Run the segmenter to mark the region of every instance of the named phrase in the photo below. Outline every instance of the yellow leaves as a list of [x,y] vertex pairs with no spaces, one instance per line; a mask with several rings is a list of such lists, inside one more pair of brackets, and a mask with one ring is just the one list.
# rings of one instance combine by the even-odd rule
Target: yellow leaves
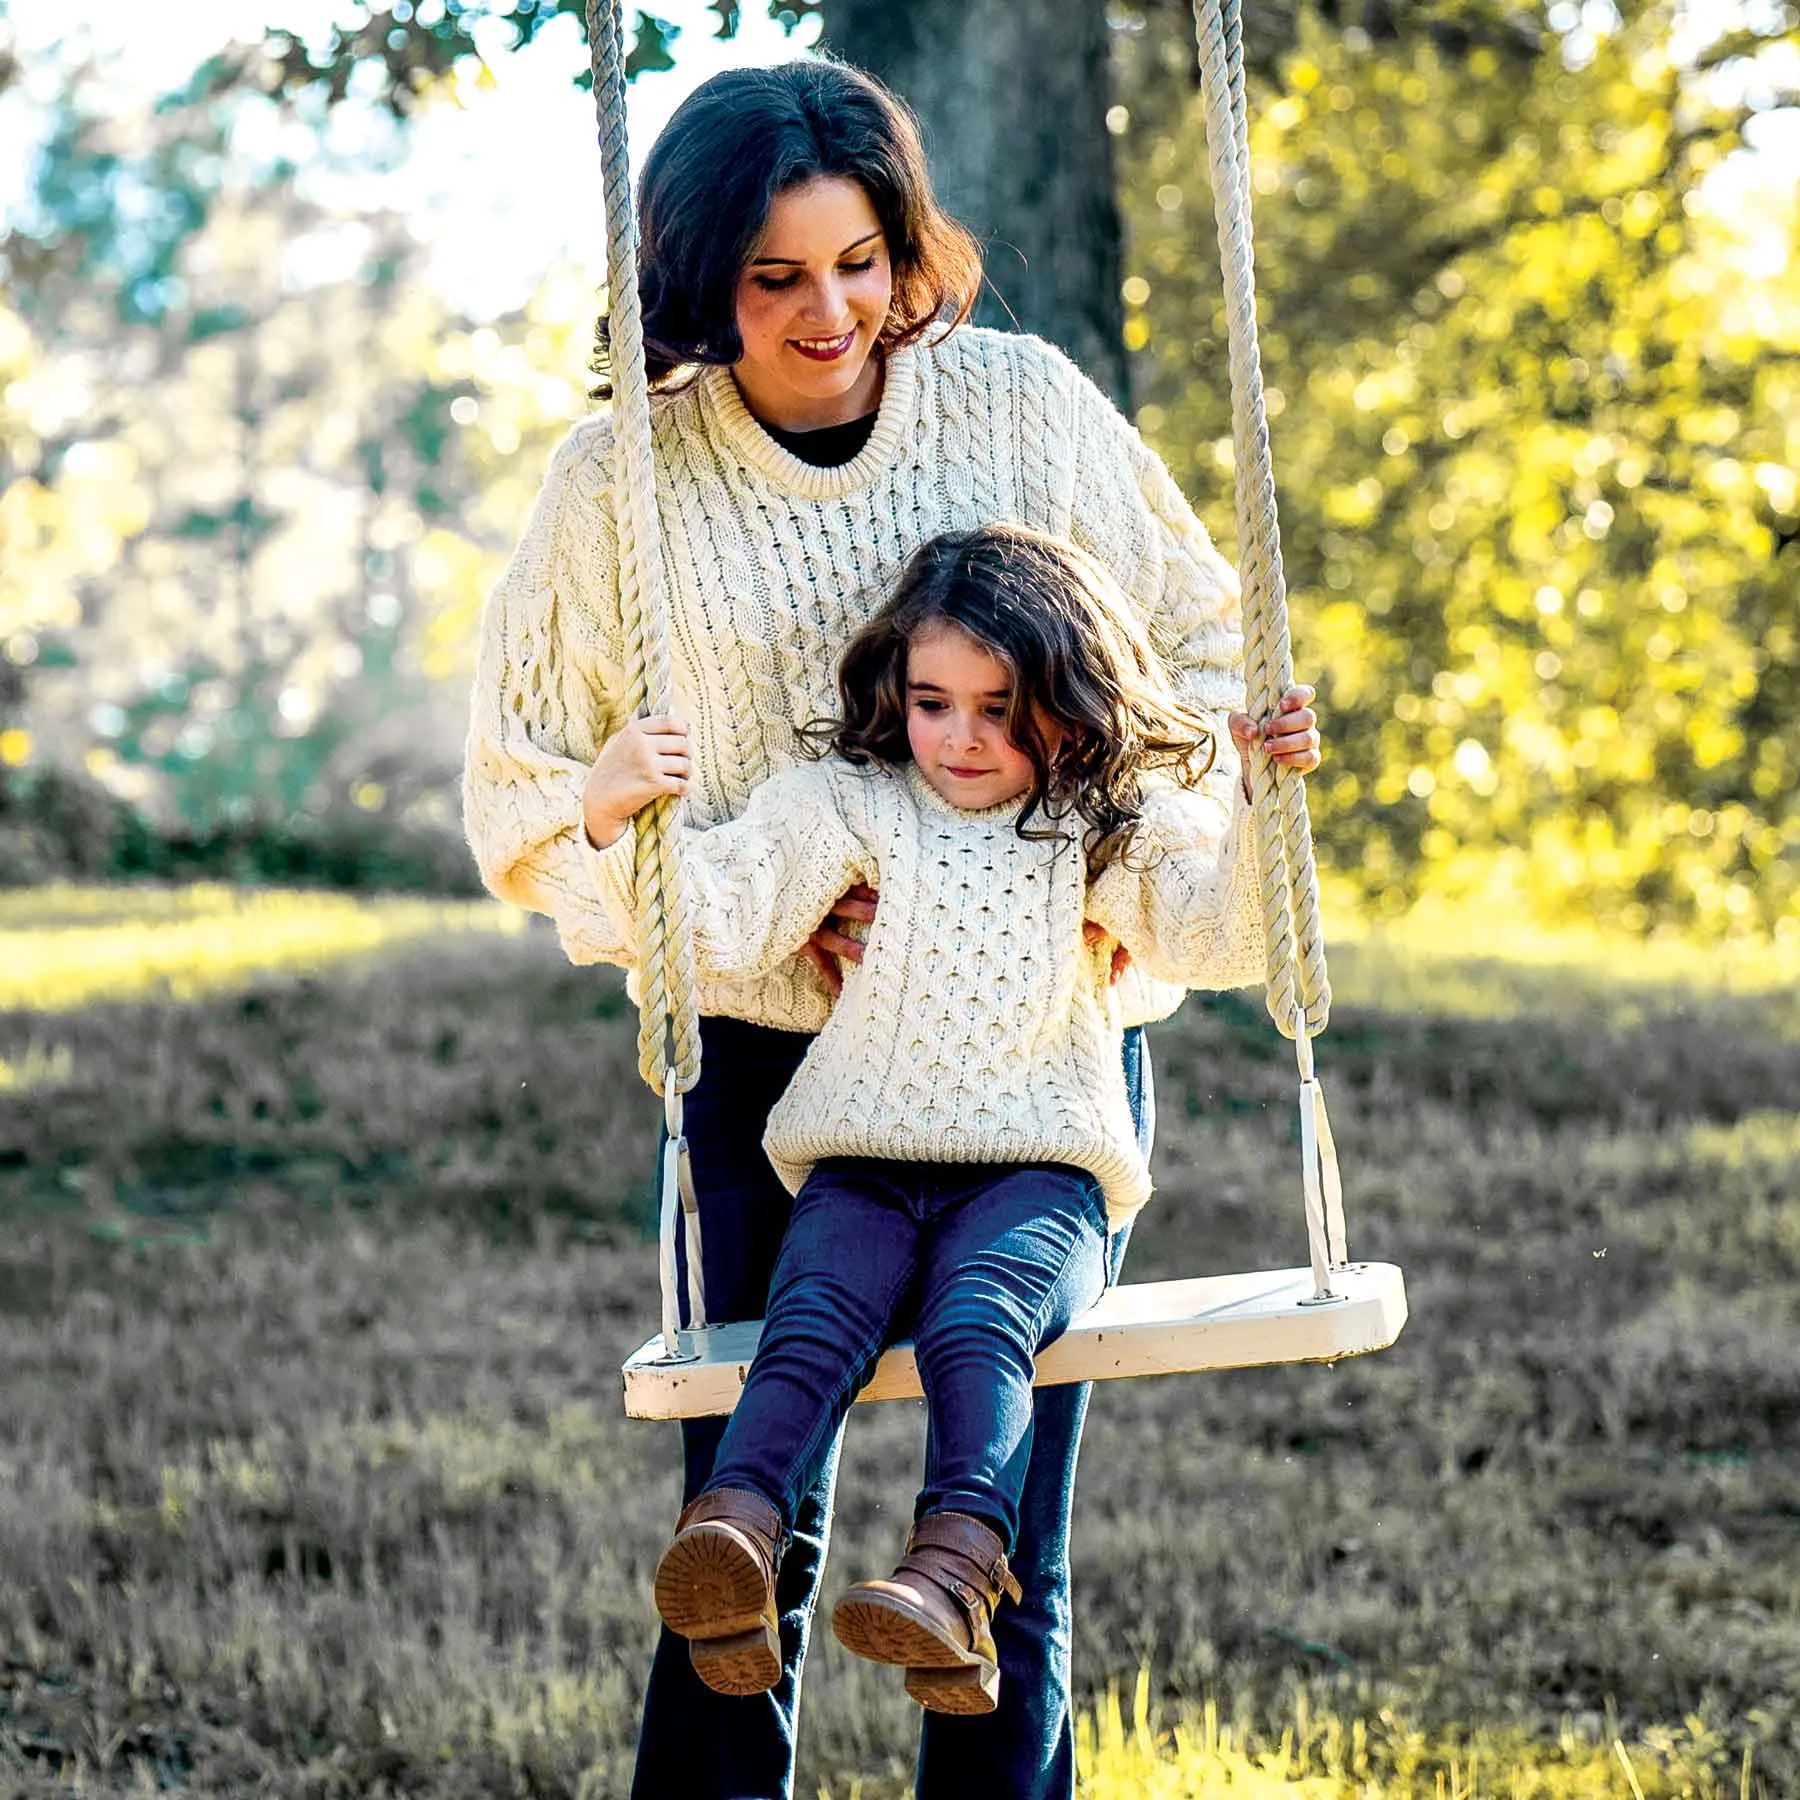
[[1364,527],[1372,521],[1380,507],[1385,492],[1382,482],[1370,475],[1353,485],[1333,487],[1324,493],[1321,502],[1323,516],[1328,523],[1354,529]]
[[1485,745],[1474,739],[1465,739],[1458,743],[1452,759],[1452,765],[1457,775],[1477,794],[1486,797],[1496,793],[1500,783],[1499,773],[1495,768]]
[[1777,463],[1758,463],[1752,472],[1755,485],[1762,491],[1775,511],[1787,517],[1800,512],[1800,480],[1792,468]]
[[486,596],[501,572],[504,558],[498,548],[486,548],[454,532],[439,527],[423,534],[413,558],[414,579],[429,611],[419,647],[424,670],[435,679],[466,677],[469,671],[477,619]]
[[1351,396],[1353,405],[1360,411],[1367,412],[1392,410],[1408,404],[1415,398],[1418,388],[1417,377],[1413,369],[1397,364],[1385,369],[1368,373],[1355,383]]
[[[150,514],[135,452],[118,441],[79,440],[66,448],[54,477],[22,472],[0,491],[0,640],[22,633],[72,629],[82,618],[78,585],[115,567],[125,542],[145,528]],[[18,378],[5,388],[6,407],[36,408],[40,423],[51,425],[65,399],[66,382],[47,372],[37,378]],[[36,453],[13,421],[0,414],[20,463],[28,470]],[[17,332],[7,331],[6,350],[21,354]],[[12,316],[0,307],[0,327]]]
[[1305,632],[1310,666],[1332,670],[1332,696],[1335,705],[1348,708],[1366,705],[1372,693],[1378,693],[1383,671],[1370,627],[1368,611],[1360,596],[1351,599],[1335,600],[1307,613]]
[[0,732],[0,765],[12,768],[22,767],[30,760],[33,749],[33,735],[27,730],[17,726]]
[[1565,317],[1584,287],[1605,271],[1617,257],[1604,226],[1590,217],[1561,220],[1547,220],[1514,230],[1505,246],[1505,258],[1514,272],[1509,285],[1514,294],[1539,302],[1553,317]]
[[1696,766],[1702,769],[1717,768],[1741,754],[1744,747],[1743,733],[1734,723],[1702,713],[1695,716],[1688,728],[1686,738]]
[[1597,740],[1613,737],[1618,732],[1620,721],[1617,711],[1610,706],[1589,706],[1580,712],[1577,719],[1577,728],[1583,738]]
[[1645,238],[1661,224],[1664,215],[1661,198],[1651,189],[1639,189],[1624,200],[1618,227],[1628,237],[1635,239]]
[[[1757,862],[1757,906],[1770,927],[1796,902],[1794,855],[1771,847],[1799,825],[1800,756],[1778,732],[1745,742],[1740,717],[1800,649],[1767,614],[1774,537],[1800,517],[1800,270],[1792,251],[1800,193],[1772,167],[1766,187],[1700,184],[1701,164],[1669,158],[1676,81],[1661,53],[1637,60],[1668,28],[1661,15],[1634,15],[1598,41],[1591,63],[1530,78],[1387,45],[1350,53],[1328,33],[1308,28],[1295,55],[1306,74],[1256,123],[1284,179],[1258,207],[1259,252],[1272,272],[1268,377],[1291,397],[1280,434],[1290,566],[1314,572],[1296,614],[1307,661],[1366,726],[1317,790],[1356,878],[1375,891],[1419,856],[1429,865],[1538,847],[1543,892],[1644,912],[1692,903],[1729,918],[1731,884]],[[1153,196],[1188,165],[1177,153],[1126,177],[1156,333],[1145,367],[1167,445],[1205,501],[1225,470],[1223,397],[1182,364],[1187,346],[1218,331],[1189,296],[1211,292],[1207,242],[1178,246]],[[1663,832],[1655,817],[1665,800],[1736,792],[1758,820],[1741,838]],[[1387,310],[1404,244],[1455,250],[1420,259],[1421,285]]]
[[[34,336],[23,319],[0,299],[0,378],[10,384],[34,364],[39,353]],[[9,407],[17,403],[8,388],[0,391],[0,397]]]
[[1735,438],[1740,428],[1740,415],[1728,406],[1702,406],[1685,408],[1676,421],[1676,433],[1684,442],[1717,446],[1727,444]]

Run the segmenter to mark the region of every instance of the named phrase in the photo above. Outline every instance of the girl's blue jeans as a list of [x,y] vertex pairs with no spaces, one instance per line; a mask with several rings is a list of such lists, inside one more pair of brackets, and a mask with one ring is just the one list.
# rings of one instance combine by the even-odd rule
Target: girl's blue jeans
[[1017,1542],[1019,1505],[1032,1439],[1032,1389],[1035,1354],[1097,1300],[1107,1284],[1105,1205],[1092,1176],[1069,1165],[926,1164],[841,1157],[815,1166],[797,1197],[778,1259],[758,1353],[715,1460],[709,1488],[749,1489],[769,1501],[791,1522],[883,1350],[910,1328],[928,1412],[927,1465],[915,1512],[951,1511],[979,1518],[999,1535],[1009,1556]]
[[[1001,1606],[993,1630],[1003,1677],[996,1712],[973,1717],[924,1713],[915,1790],[917,1800],[963,1800],[972,1792],[1010,1800],[1068,1800],[1074,1789],[1074,1743],[1070,1699],[1069,1529],[1078,1449],[1090,1391],[1085,1383],[1038,1390],[1012,1566],[1025,1594],[1024,1604]],[[768,1692],[742,1698],[717,1695],[694,1676],[685,1639],[664,1630],[658,1640],[644,1702],[631,1800],[792,1800],[801,1667],[826,1555],[838,1439],[828,1445],[817,1477],[796,1508],[777,1586],[784,1664],[782,1679]],[[809,1037],[714,1017],[704,1022],[704,1072],[686,1099],[685,1120],[703,1218],[704,1271],[709,1315],[714,1321],[763,1316],[792,1202],[761,1151],[763,1126],[811,1041]],[[683,1421],[684,1505],[709,1484],[726,1419]],[[1153,1131],[1154,1103],[1141,1032],[1128,1031],[1124,1048],[1127,1085],[1146,1151]],[[1111,1276],[1116,1279],[1128,1232],[1111,1237]]]

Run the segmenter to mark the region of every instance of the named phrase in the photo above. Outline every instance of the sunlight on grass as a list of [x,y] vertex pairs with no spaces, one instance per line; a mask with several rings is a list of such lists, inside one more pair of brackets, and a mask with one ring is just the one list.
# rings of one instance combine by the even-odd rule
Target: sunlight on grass
[[1641,938],[1618,932],[1537,923],[1521,912],[1487,905],[1426,901],[1394,921],[1371,920],[1333,890],[1325,899],[1324,914],[1334,993],[1347,1003],[1438,1015],[1498,1019],[1602,1009],[1612,1023],[1627,1023],[1650,1007],[1662,1008],[1685,991],[1711,996],[1771,996],[1784,1001],[1800,989],[1800,936],[1714,941],[1663,934]]
[[46,1048],[31,1042],[20,1055],[12,1058],[0,1057],[0,1094],[15,1094],[52,1089],[68,1084],[73,1074],[73,1057],[68,1047],[60,1045]]
[[[1225,1794],[1241,1800],[1768,1800],[1768,1790],[1753,1772],[1749,1750],[1736,1754],[1700,1720],[1691,1718],[1678,1729],[1651,1730],[1629,1747],[1612,1728],[1603,1741],[1590,1741],[1566,1723],[1555,1742],[1535,1742],[1518,1732],[1481,1732],[1465,1743],[1433,1743],[1385,1710],[1372,1722],[1317,1713],[1301,1696],[1276,1742],[1222,1721],[1216,1701],[1186,1706],[1171,1725],[1150,1702],[1148,1671],[1138,1676],[1128,1715],[1118,1690],[1077,1720],[1077,1776],[1082,1800],[1210,1800]],[[860,1800],[860,1781],[843,1790],[820,1786],[817,1800]]]
[[229,991],[266,972],[303,973],[421,938],[472,933],[515,935],[525,928],[524,915],[488,902],[449,903],[402,899],[371,900],[326,893],[236,890],[219,885],[174,890],[44,887],[0,895],[0,1008],[54,1013],[97,1003],[161,998],[194,999]]
[[1433,1744],[1386,1711],[1373,1723],[1314,1713],[1302,1699],[1277,1742],[1258,1746],[1249,1734],[1221,1722],[1216,1702],[1186,1709],[1173,1726],[1160,1725],[1150,1704],[1148,1676],[1140,1673],[1128,1720],[1117,1691],[1079,1722],[1077,1759],[1083,1800],[1208,1800],[1221,1793],[1250,1800],[1519,1800],[1754,1800],[1763,1790],[1754,1780],[1748,1750],[1738,1759],[1703,1722],[1690,1718],[1681,1729],[1648,1732],[1644,1742],[1627,1746],[1614,1731],[1602,1743],[1585,1739],[1567,1725],[1554,1744],[1535,1744],[1516,1733],[1482,1732],[1463,1745]]
[[[0,892],[0,1010],[65,1011],[95,1002],[201,998],[242,986],[259,972],[310,972],[398,943],[445,934],[518,934],[527,927],[524,914],[489,902],[455,903],[310,892],[260,891],[203,884],[179,888],[40,887]],[[1391,923],[1360,916],[1335,893],[1327,897],[1326,926],[1334,992],[1346,1004],[1428,1015],[1497,1019],[1599,1010],[1614,1024],[1680,1004],[1683,996],[1767,996],[1783,1007],[1800,991],[1800,940],[1708,942],[1535,925],[1523,916],[1474,904],[1426,903]],[[0,1071],[0,1088],[66,1079],[66,1070]]]
[[[1148,1671],[1140,1672],[1128,1721],[1116,1689],[1100,1706],[1077,1722],[1077,1768],[1084,1800],[1185,1800],[1189,1797],[1227,1793],[1250,1800],[1341,1800],[1350,1791],[1330,1774],[1308,1772],[1289,1732],[1278,1747],[1251,1750],[1219,1717],[1216,1703],[1209,1700],[1197,1714],[1171,1731],[1159,1729],[1150,1704]],[[1359,1724],[1356,1734],[1359,1746],[1364,1735]]]

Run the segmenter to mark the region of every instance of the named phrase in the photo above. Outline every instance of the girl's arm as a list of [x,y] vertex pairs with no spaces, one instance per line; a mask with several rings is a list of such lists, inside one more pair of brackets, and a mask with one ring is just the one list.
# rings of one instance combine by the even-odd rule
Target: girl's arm
[[1235,779],[1226,795],[1178,788],[1157,789],[1147,796],[1141,820],[1122,859],[1110,863],[1089,887],[1085,916],[1118,940],[1144,972],[1156,980],[1212,989],[1252,985],[1264,979],[1266,954],[1260,885],[1250,807]]
[[602,417],[580,422],[560,446],[508,568],[483,609],[462,786],[464,829],[485,885],[498,897],[553,919],[566,954],[576,963],[631,961],[631,943],[595,893],[582,831],[581,802],[591,763],[603,742],[624,724],[623,675],[618,656],[617,539],[609,495],[610,421]]
[[[798,764],[761,784],[738,819],[708,830],[685,829],[680,836],[698,973],[702,979],[745,980],[765,974],[796,954],[843,893],[855,883],[874,880],[873,862],[843,819],[827,773],[819,764]],[[595,889],[619,933],[629,942],[635,933],[634,833],[627,824],[633,812],[661,794],[680,794],[687,784],[686,729],[677,720],[635,720],[603,750],[588,787],[586,813]]]

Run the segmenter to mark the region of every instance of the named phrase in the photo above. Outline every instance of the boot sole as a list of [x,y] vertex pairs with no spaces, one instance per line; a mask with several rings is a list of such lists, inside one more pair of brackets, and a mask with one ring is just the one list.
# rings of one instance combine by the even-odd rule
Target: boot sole
[[768,1691],[781,1679],[782,1667],[778,1634],[760,1621],[755,1630],[726,1638],[690,1639],[690,1661],[698,1678],[711,1690],[727,1696],[740,1697]]
[[700,1680],[715,1691],[736,1696],[767,1690],[780,1680],[782,1665],[778,1632],[772,1620],[773,1599],[757,1558],[735,1533],[702,1524],[680,1534],[664,1554],[655,1573],[654,1596],[658,1613],[670,1630],[690,1640],[690,1659]]
[[949,1642],[926,1621],[900,1603],[884,1596],[858,1596],[840,1601],[831,1615],[834,1634],[850,1651],[866,1660],[906,1668],[906,1692],[926,1710],[963,1715],[989,1713],[996,1708],[999,1683],[999,1667]]

